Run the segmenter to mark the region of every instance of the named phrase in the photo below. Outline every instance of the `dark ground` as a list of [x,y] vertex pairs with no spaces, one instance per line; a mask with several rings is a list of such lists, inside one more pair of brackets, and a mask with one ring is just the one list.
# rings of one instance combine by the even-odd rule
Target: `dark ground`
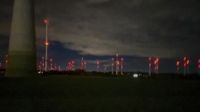
[[153,79],[141,78],[137,79],[120,77],[111,77],[89,76],[49,76],[35,79],[27,78],[0,78],[0,112],[200,112],[200,80],[188,79]]

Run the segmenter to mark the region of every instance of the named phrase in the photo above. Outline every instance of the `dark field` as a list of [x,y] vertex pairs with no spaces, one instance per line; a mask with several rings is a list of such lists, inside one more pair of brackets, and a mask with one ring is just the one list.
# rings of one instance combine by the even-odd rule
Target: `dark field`
[[10,79],[2,78],[0,80],[0,112],[200,112],[200,80],[184,79],[138,79],[119,77],[78,76],[49,76],[47,77],[39,78],[35,79],[25,78],[15,78]]

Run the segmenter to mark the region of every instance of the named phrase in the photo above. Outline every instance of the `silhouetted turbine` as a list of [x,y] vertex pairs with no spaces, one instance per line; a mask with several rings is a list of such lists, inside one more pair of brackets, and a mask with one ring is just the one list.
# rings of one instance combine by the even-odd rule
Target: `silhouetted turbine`
[[9,42],[9,43],[8,64],[6,68],[6,77],[14,77],[29,76],[34,76],[32,75],[36,74],[36,54],[35,39],[35,35],[34,16],[34,11],[33,0],[15,0],[14,3],[13,13],[11,30],[11,34]]

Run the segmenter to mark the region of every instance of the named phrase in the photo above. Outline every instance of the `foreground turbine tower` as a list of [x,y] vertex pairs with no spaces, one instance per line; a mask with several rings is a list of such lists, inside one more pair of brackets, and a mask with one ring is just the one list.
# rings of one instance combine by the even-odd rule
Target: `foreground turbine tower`
[[6,77],[15,77],[32,76],[36,74],[36,49],[35,44],[36,46],[35,39],[35,34],[34,17],[34,13],[33,0],[15,0],[14,3],[13,13],[11,30],[11,34],[9,42],[9,51],[8,64],[6,68]]

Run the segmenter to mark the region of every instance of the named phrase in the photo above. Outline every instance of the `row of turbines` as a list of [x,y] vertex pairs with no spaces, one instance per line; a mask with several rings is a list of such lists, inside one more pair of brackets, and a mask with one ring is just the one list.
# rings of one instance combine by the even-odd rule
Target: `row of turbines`
[[121,76],[122,74],[123,76],[124,62],[124,58],[119,56],[117,53],[116,56],[112,58],[112,74],[114,74],[114,68],[115,70],[115,74],[118,75],[120,71]]
[[[46,59],[44,55],[43,57],[41,57],[37,63],[37,69],[40,71],[64,71],[62,70],[69,71],[73,71],[77,69],[83,70],[86,71],[87,69],[87,65],[91,64],[90,63],[82,57],[80,61],[70,60],[66,63],[66,66],[63,70],[61,66],[62,65],[57,64],[55,60],[55,59],[52,58]],[[96,72],[100,72],[100,68],[102,71],[102,68],[104,72],[111,71],[112,74],[119,75],[119,74],[122,75],[124,74],[124,68],[125,62],[123,57],[118,54],[116,54],[116,55],[112,57],[112,59],[105,64],[105,63],[99,60],[96,60]],[[185,57],[177,59],[175,65],[176,63],[176,73],[179,74],[183,73],[185,75],[189,73],[190,63],[191,65],[191,61],[188,56],[187,58],[185,55]],[[151,74],[159,74],[160,62],[161,59],[158,57],[149,57],[148,60],[149,63],[148,70],[149,68],[148,73],[151,77]],[[6,66],[8,62],[8,55],[4,55],[6,56],[0,56],[0,69],[4,69]],[[198,59],[197,62],[197,68],[200,74],[200,59]],[[110,70],[107,69],[110,68]]]
[[[105,72],[109,70],[107,70],[110,66],[111,68],[111,73],[114,74],[118,75],[119,74],[123,75],[124,62],[124,58],[118,56],[120,55],[116,54],[112,59],[111,63],[107,63],[107,64],[104,63],[99,60],[96,60],[96,72],[100,72],[100,70],[103,66],[103,71]],[[85,61],[82,57],[80,64],[80,69],[82,70],[86,70],[87,66],[87,61]],[[68,65],[71,65],[71,67],[66,67],[69,68],[74,68],[74,63],[75,65],[74,61],[70,61]]]
[[148,70],[150,77],[153,71],[155,73],[158,74],[159,72],[160,58],[158,57],[151,57],[147,58],[149,59],[149,72]]
[[[184,75],[185,75],[190,72],[189,71],[190,66],[189,66],[191,62],[189,58],[190,57],[185,57],[187,56],[183,57],[183,59],[177,59],[176,64],[176,70],[178,74],[182,72],[180,71],[183,70]],[[198,59],[197,64],[197,68],[200,69],[200,59]]]
[[[106,64],[100,61],[101,60],[96,60],[96,72],[100,72],[100,68],[103,68],[104,72],[108,71],[108,67],[111,67],[111,73],[114,74],[119,75],[119,74],[123,75],[124,63],[124,58],[119,56],[117,53],[114,57],[113,56],[110,64],[110,62],[106,63]],[[46,60],[45,57],[42,57],[39,61],[37,67],[39,71],[62,71],[61,66],[55,63],[52,58]],[[86,71],[87,67],[87,63],[88,64],[86,60],[85,61],[83,57],[82,57],[80,61],[81,62],[76,63],[76,61],[74,60],[69,60],[66,64],[66,66],[64,70],[67,71],[73,71],[77,69],[78,68],[80,70]],[[80,67],[76,67],[77,64],[81,66]]]
[[[106,63],[99,60],[96,60],[96,72],[100,72],[103,68],[103,72],[106,72],[111,71],[112,74],[119,75],[123,75],[124,71],[124,64],[125,66],[124,58],[116,54],[116,55],[112,57],[112,59],[105,64]],[[68,61],[66,65],[66,69],[63,70],[69,71],[73,71],[77,69],[85,71],[87,71],[87,65],[91,64],[90,63],[82,57],[80,61],[70,60]],[[185,75],[189,73],[190,61],[188,57],[185,57],[181,60],[177,60],[176,63],[176,73],[179,74],[183,73]],[[159,74],[160,62],[160,58],[158,57],[150,57],[148,58],[149,62],[149,70],[148,72],[151,77],[151,74]],[[62,70],[58,64],[56,66],[56,63],[53,69],[52,68],[52,57],[48,63],[49,63],[47,69],[49,71],[53,70],[57,70],[61,71]],[[45,71],[44,57],[43,56],[43,61],[39,61],[44,63],[40,64],[44,68],[41,70]],[[198,59],[197,66],[197,67],[200,71],[200,59]],[[110,70],[107,69],[110,68]]]
[[48,60],[45,59],[45,57],[42,57],[37,64],[37,70],[40,71],[44,72],[44,71],[48,72],[46,71],[62,71],[61,66],[54,61],[53,58],[51,58]]
[[[184,76],[185,75],[189,73],[189,71],[191,60],[190,61],[189,57],[185,57],[187,56],[183,57],[182,59],[177,59],[176,62],[176,72],[177,74],[181,74],[182,72],[180,71],[183,71]],[[149,57],[149,70],[148,72],[150,76],[152,73],[154,73],[158,74],[159,72],[160,58],[158,57]],[[200,59],[197,60],[197,66],[199,74],[200,72]]]

